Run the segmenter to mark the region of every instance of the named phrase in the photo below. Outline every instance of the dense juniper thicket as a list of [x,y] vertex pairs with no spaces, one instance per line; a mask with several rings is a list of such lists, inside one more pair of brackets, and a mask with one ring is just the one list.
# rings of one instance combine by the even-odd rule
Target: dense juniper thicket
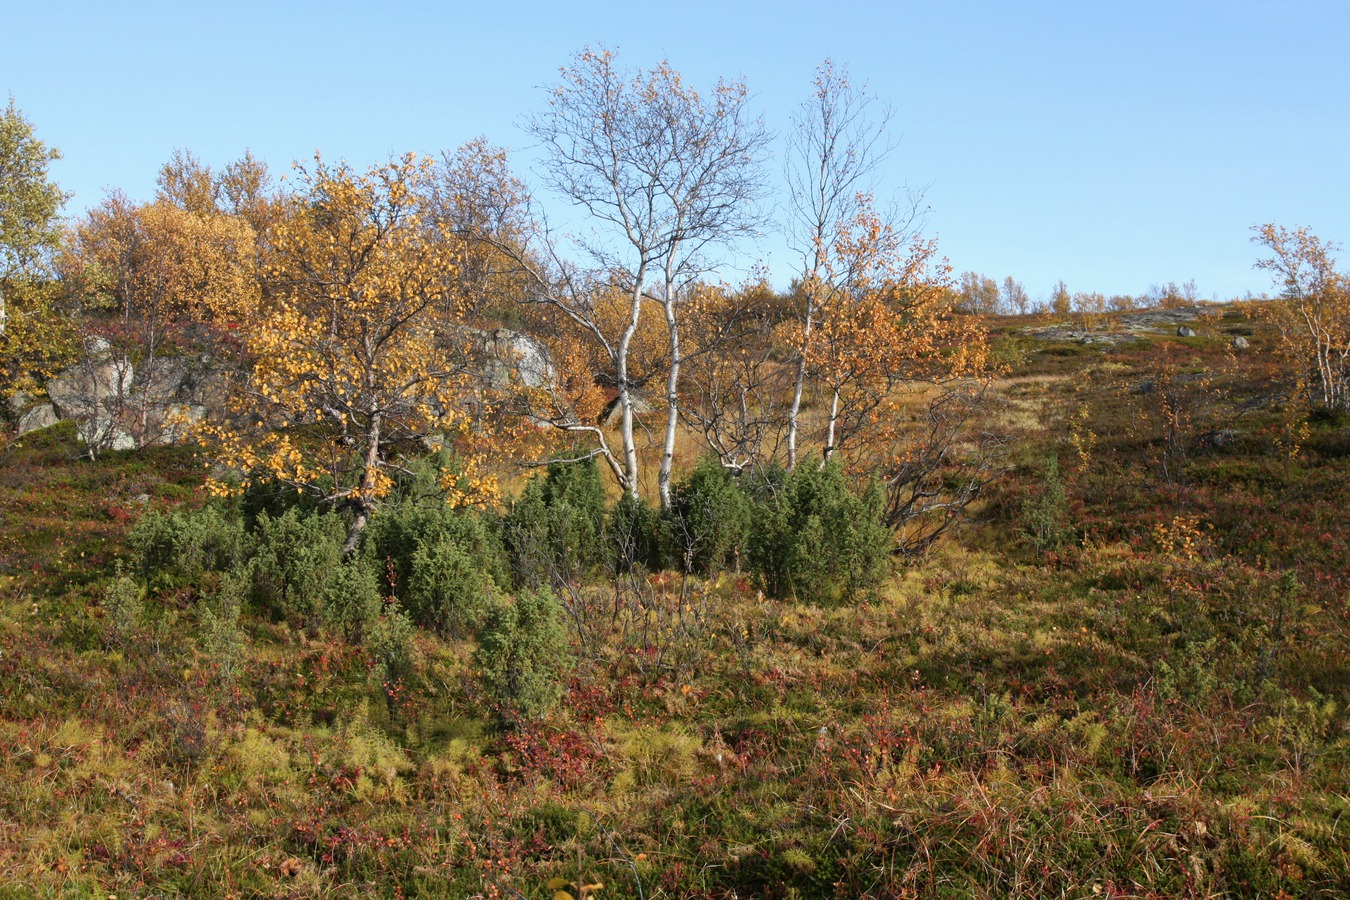
[[[369,527],[357,554],[342,554],[349,524],[341,509],[320,507],[276,482],[258,481],[231,500],[216,500],[194,510],[148,511],[128,534],[137,582],[151,595],[196,599],[224,592],[247,602],[246,610],[315,637],[325,631],[360,646],[389,619],[404,620],[446,639],[473,639],[500,648],[505,640],[521,664],[554,681],[564,663],[559,636],[565,613],[553,594],[590,581],[662,572],[708,578],[729,570],[745,575],[768,596],[781,599],[804,597],[819,605],[861,600],[874,593],[889,571],[892,537],[880,521],[880,491],[858,493],[837,464],[808,464],[790,472],[737,475],[708,458],[675,487],[676,502],[667,513],[627,497],[610,505],[594,460],[554,464],[526,482],[520,497],[500,511],[449,507],[440,486],[442,471],[454,461],[445,453],[409,462],[393,493]],[[495,695],[519,712],[538,712],[554,694],[529,690],[488,671]]]

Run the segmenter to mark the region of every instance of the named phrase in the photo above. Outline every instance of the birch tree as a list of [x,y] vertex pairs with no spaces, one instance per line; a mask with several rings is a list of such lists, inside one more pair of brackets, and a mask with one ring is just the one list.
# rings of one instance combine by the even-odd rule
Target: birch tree
[[750,116],[745,82],[720,80],[703,94],[689,87],[665,60],[650,70],[623,71],[609,50],[587,48],[561,71],[561,81],[550,90],[548,110],[530,119],[529,130],[547,152],[542,172],[549,187],[580,209],[593,227],[577,241],[607,282],[621,284],[628,302],[617,331],[604,331],[576,289],[543,294],[603,347],[611,362],[617,395],[623,458],[620,481],[625,491],[636,497],[639,469],[634,427],[635,383],[631,376],[630,351],[647,306],[659,306],[665,321],[669,355],[665,386],[666,417],[657,485],[663,506],[668,506],[679,413],[680,372],[684,356],[681,334],[681,307],[686,289],[716,264],[716,252],[756,226],[754,204],[761,190],[761,165],[769,137],[758,120]]
[[63,367],[74,353],[73,335],[64,317],[54,307],[56,284],[47,277],[61,241],[60,208],[68,196],[47,176],[50,163],[60,158],[60,153],[37,138],[32,125],[11,99],[6,108],[0,108],[0,395],[7,396],[20,391],[33,391],[39,381]]
[[798,287],[798,326],[793,349],[794,378],[788,411],[785,444],[789,471],[798,463],[801,410],[822,309],[851,288],[836,277],[852,270],[849,266],[832,265],[830,257],[840,230],[851,227],[871,204],[873,181],[877,167],[891,149],[885,134],[891,115],[866,89],[851,82],[847,70],[828,58],[817,69],[812,96],[796,112],[788,138],[785,174],[788,190],[788,235],[792,247],[802,260]]
[[253,264],[254,232],[243,220],[205,207],[191,211],[164,199],[137,205],[121,193],[113,193],[76,223],[64,263],[67,284],[80,300],[79,326],[88,346],[103,348],[84,359],[87,367],[110,365],[115,372],[113,395],[103,401],[107,408],[87,422],[86,438],[93,453],[124,430],[138,448],[158,442],[172,425],[153,401],[167,354],[201,343],[203,326],[218,321],[257,293],[256,269]]
[[43,270],[60,241],[59,211],[67,196],[55,183],[48,181],[47,169],[50,163],[60,158],[60,152],[49,148],[34,135],[32,125],[17,108],[12,97],[7,108],[0,115],[0,336],[5,333],[8,314],[6,295],[13,290],[18,280],[36,275]]
[[1350,410],[1350,278],[1336,269],[1334,254],[1338,247],[1322,240],[1305,228],[1288,229],[1271,223],[1254,228],[1252,240],[1271,251],[1272,255],[1258,260],[1256,267],[1270,272],[1281,293],[1281,299],[1257,308],[1278,327],[1285,349],[1302,367],[1315,371],[1322,402],[1328,409],[1339,412]]
[[[399,443],[440,433],[448,439],[469,432],[467,336],[448,329],[454,315],[463,319],[467,301],[457,291],[459,249],[453,237],[425,224],[425,197],[431,163],[407,156],[362,173],[320,161],[298,171],[298,193],[290,199],[274,231],[264,299],[256,310],[238,310],[246,326],[243,349],[253,366],[249,387],[239,396],[239,415],[210,434],[220,463],[250,474],[280,481],[352,515],[344,553],[358,548],[365,525],[391,487]],[[470,503],[496,494],[492,479],[477,477],[475,457],[467,457],[465,479],[445,485],[452,503]]]

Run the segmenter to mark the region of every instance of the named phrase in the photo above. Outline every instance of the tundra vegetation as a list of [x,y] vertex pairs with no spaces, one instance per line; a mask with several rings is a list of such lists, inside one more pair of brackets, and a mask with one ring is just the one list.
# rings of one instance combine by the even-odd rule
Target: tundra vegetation
[[[5,896],[923,897],[927,896],[1326,897],[1350,893],[1350,670],[1349,423],[1344,419],[1347,288],[1330,246],[1305,231],[1259,227],[1277,299],[1196,306],[1193,282],[1130,299],[1057,288],[1039,309],[1015,280],[951,274],[913,215],[871,196],[871,161],[884,152],[885,111],[837,65],[824,63],[792,129],[786,209],[802,269],[789,289],[714,279],[735,237],[770,224],[754,215],[767,139],[738,82],[695,91],[667,64],[634,72],[600,49],[573,59],[530,129],[550,153],[542,180],[590,214],[592,231],[558,236],[498,150],[479,139],[434,161],[405,156],[365,170],[317,157],[281,187],[249,156],[218,171],[180,152],[161,171],[159,196],[144,205],[116,193],[61,232],[47,149],[12,104],[0,125],[4,391],[13,426],[0,439],[0,887]],[[79,375],[101,389],[57,424],[35,429],[32,413]],[[162,385],[170,378],[215,384],[190,404]]]

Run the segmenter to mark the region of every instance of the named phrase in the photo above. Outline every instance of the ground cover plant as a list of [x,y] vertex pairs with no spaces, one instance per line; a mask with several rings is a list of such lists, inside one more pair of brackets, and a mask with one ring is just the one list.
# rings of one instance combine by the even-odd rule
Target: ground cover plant
[[[207,493],[204,462],[182,447],[87,455],[69,425],[4,440],[0,475],[0,894],[7,896],[619,896],[664,897],[1341,896],[1350,890],[1350,735],[1347,731],[1350,426],[1339,414],[1308,413],[1265,325],[1221,309],[1184,339],[1156,333],[1121,344],[1065,344],[1021,334],[1025,318],[994,322],[993,354],[1007,361],[982,425],[1010,436],[1005,472],[982,491],[963,524],[925,554],[893,559],[881,528],[880,491],[811,460],[790,473],[734,473],[712,460],[675,473],[669,510],[617,497],[591,460],[542,468],[497,508],[454,508],[443,501],[452,455],[407,451],[355,554],[342,554],[351,520],[275,483],[223,501]],[[1233,328],[1251,339],[1246,353],[1232,351]]]

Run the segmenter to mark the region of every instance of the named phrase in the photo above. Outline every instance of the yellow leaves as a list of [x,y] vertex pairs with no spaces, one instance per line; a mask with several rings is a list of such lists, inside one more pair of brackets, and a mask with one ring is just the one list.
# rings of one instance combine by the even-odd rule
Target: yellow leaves
[[393,480],[384,469],[376,469],[370,473],[364,489],[369,498],[382,498],[388,495],[393,486]]
[[[463,443],[468,452],[479,435],[470,429],[470,410],[483,411],[481,391],[464,371],[463,360],[470,345],[468,325],[458,314],[459,241],[444,239],[444,230],[426,225],[422,209],[430,190],[431,164],[409,156],[362,174],[317,160],[312,170],[300,169],[300,192],[286,202],[272,231],[267,298],[243,329],[244,353],[254,363],[246,388],[235,397],[234,426],[215,428],[210,437],[218,462],[249,477],[271,478],[335,502],[344,501],[368,512],[392,490],[390,449],[394,442],[435,435]],[[494,503],[501,486],[482,456],[467,452],[463,474],[444,485],[452,505]]]
[[[582,900],[593,895],[605,887],[603,882],[586,883],[580,879],[575,883],[568,879],[560,877],[554,877],[547,882],[546,889],[553,892],[553,900]],[[567,888],[575,888],[576,894],[571,893]]]
[[1315,374],[1320,385],[1322,403],[1330,409],[1350,410],[1350,277],[1336,269],[1332,254],[1338,247],[1322,240],[1305,228],[1288,229],[1271,223],[1254,229],[1256,233],[1252,240],[1267,247],[1275,255],[1258,260],[1256,267],[1270,271],[1282,297],[1278,301],[1253,305],[1253,313],[1275,324],[1280,333],[1282,349],[1298,368]]
[[482,454],[462,455],[462,470],[459,474],[448,473],[442,477],[440,484],[445,493],[447,503],[453,508],[491,505],[500,499],[502,490],[499,478],[487,470],[487,458]]
[[75,359],[78,335],[70,319],[56,304],[57,293],[51,285],[16,279],[4,287],[5,295],[0,300],[0,324],[4,324],[0,336],[0,396],[8,397],[19,391],[34,392],[39,381],[50,378]]
[[117,193],[89,213],[77,227],[68,266],[105,287],[123,312],[162,320],[237,321],[249,317],[257,307],[258,289],[254,266],[254,232],[245,220],[208,209],[188,210],[163,200],[138,207]]
[[1155,525],[1153,529],[1154,540],[1165,557],[1183,564],[1194,564],[1201,560],[1203,551],[1209,549],[1209,539],[1205,532],[1210,526],[1202,528],[1200,515],[1179,515],[1166,522]]

